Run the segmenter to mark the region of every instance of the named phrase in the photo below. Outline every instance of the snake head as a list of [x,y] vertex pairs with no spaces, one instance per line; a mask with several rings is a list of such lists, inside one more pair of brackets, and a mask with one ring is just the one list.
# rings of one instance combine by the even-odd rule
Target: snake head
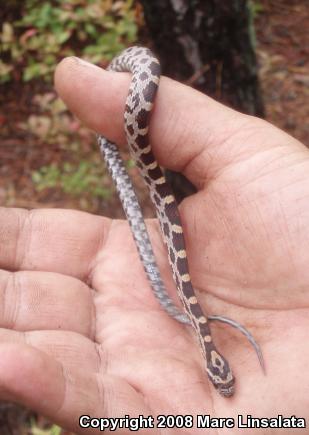
[[227,361],[214,347],[210,352],[210,356],[207,360],[207,365],[206,370],[209,378],[214,386],[222,396],[227,397],[233,396],[235,388],[235,379]]

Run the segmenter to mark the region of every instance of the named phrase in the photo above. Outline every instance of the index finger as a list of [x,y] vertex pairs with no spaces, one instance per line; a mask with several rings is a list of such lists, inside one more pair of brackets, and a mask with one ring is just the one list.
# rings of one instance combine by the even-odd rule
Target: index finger
[[[188,179],[199,188],[203,187],[208,180],[215,177],[222,170],[239,160],[249,160],[251,156],[270,150],[279,143],[285,143],[299,147],[299,143],[286,134],[265,121],[240,113],[225,106],[189,87],[162,76],[150,123],[150,139],[154,154],[162,166],[185,174]],[[107,71],[74,57],[63,59],[56,69],[55,84],[57,91],[68,107],[89,127],[118,144],[125,143],[123,112],[131,78],[129,74]]]
[[2,207],[0,211],[0,262],[0,268],[11,271],[22,270],[37,270],[61,273],[85,280],[91,270],[91,263],[98,251],[103,245],[110,228],[110,219],[78,211],[45,209],[28,211],[21,209]]

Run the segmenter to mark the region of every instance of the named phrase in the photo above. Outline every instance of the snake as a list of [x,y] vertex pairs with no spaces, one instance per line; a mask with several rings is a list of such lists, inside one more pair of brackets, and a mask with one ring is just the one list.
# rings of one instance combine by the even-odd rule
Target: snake
[[218,350],[211,335],[210,322],[214,320],[229,324],[244,334],[255,348],[261,366],[264,372],[264,360],[259,346],[249,331],[237,322],[224,316],[206,315],[202,309],[191,281],[184,236],[180,215],[175,198],[162,169],[154,156],[150,142],[149,133],[150,117],[155,100],[161,73],[160,63],[151,50],[145,47],[134,46],[126,49],[112,60],[107,69],[114,72],[129,72],[132,76],[124,111],[124,127],[127,143],[132,157],[148,189],[158,219],[164,242],[166,246],[168,259],[179,298],[182,303],[184,311],[178,308],[171,299],[165,287],[159,271],[139,202],[124,162],[121,157],[116,145],[100,134],[96,134],[100,150],[113,180],[132,233],[140,258],[154,294],[165,311],[173,318],[183,324],[191,325],[197,337],[205,365],[205,369],[209,379],[217,391],[224,397],[232,397],[235,390],[235,378],[227,360]]

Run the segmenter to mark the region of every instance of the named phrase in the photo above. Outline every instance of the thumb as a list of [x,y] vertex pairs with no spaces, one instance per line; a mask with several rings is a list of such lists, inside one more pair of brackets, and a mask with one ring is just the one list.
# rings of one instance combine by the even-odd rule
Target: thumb
[[[292,138],[264,121],[239,113],[188,87],[162,76],[150,123],[150,139],[154,153],[160,165],[178,172],[183,172],[187,178],[199,188],[203,187],[207,179],[211,178],[238,159],[249,159],[253,154],[272,147],[272,143]],[[120,145],[125,143],[123,114],[130,81],[130,74],[106,71],[98,67],[74,57],[65,58],[58,66],[55,75],[55,87],[60,96],[72,112],[90,128],[102,134],[112,141]]]

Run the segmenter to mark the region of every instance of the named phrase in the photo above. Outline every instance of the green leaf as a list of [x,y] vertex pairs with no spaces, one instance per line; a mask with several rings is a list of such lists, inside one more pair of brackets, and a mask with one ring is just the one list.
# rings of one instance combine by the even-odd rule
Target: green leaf
[[38,78],[51,81],[54,66],[61,58],[73,54],[78,56],[89,55],[90,59],[96,62],[108,60],[136,39],[137,29],[133,11],[134,7],[132,0],[121,0],[114,2],[107,0],[68,0],[64,2],[60,0],[47,1],[25,0],[21,4],[21,19],[4,23],[0,37],[2,44],[1,49],[5,51],[6,67],[2,66],[2,72],[0,72],[0,81],[10,80],[11,76],[11,71],[23,69],[22,74],[23,80],[28,81]]

